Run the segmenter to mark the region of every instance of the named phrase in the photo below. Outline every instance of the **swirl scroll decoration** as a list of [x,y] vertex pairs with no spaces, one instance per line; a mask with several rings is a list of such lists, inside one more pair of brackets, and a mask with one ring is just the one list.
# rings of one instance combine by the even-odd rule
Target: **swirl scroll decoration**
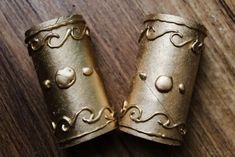
[[106,110],[109,114],[105,114],[104,116],[106,120],[109,120],[114,121],[114,114],[113,110],[109,107],[105,107],[100,110],[97,115],[96,115],[94,110],[87,107],[85,107],[80,110],[81,111],[76,112],[72,118],[70,118],[66,116],[62,116],[57,122],[54,127],[55,132],[59,130],[65,132],[67,132],[75,125],[76,121],[81,113],[86,112],[90,113],[89,114],[88,119],[87,117],[83,117],[82,120],[83,122],[88,124],[92,124],[100,120],[100,119]]
[[[154,113],[150,116],[144,119],[142,115],[143,115],[143,110],[141,110],[138,106],[134,104],[133,105],[129,104],[129,106],[127,101],[124,101],[123,107],[121,110],[121,118],[122,118],[127,115],[128,111],[130,113],[129,116],[129,117],[133,122],[138,123],[143,123],[147,122],[155,117],[162,117],[161,120],[160,119],[156,122],[165,129],[177,129],[178,133],[182,136],[186,134],[186,132],[187,132],[185,127],[185,123],[174,123],[172,122],[167,114],[160,112],[156,112]],[[158,137],[172,139],[164,134],[160,134],[162,133],[155,134],[151,133],[151,134],[152,136],[154,135]],[[150,134],[142,131],[142,133],[147,134],[147,135]],[[121,123],[120,126],[127,127],[123,125]],[[136,129],[128,127],[128,128],[133,129],[137,131]],[[165,119],[164,122],[162,119]],[[174,138],[173,140],[175,140]]]
[[86,132],[80,133],[78,135],[74,135],[77,137],[70,137],[70,139],[68,139],[60,141],[61,142],[75,138],[78,138],[92,133],[102,129],[112,122],[114,122],[115,121],[114,112],[110,107],[105,107],[99,110],[99,111],[96,115],[94,110],[87,107],[84,107],[79,111],[75,113],[72,117],[65,116],[65,115],[58,119],[56,123],[54,122],[52,122],[53,130],[54,128],[54,133],[56,134],[59,132],[65,133],[70,131],[75,125],[78,118],[81,114],[82,113],[89,113],[87,116],[81,117],[82,121],[86,124],[92,124],[98,122],[101,118],[103,115],[105,119],[106,120],[104,124],[97,127],[92,130],[90,130]]
[[[89,30],[87,26],[84,26],[83,30],[78,27],[74,27],[68,28],[64,36],[62,37],[57,33],[52,33],[50,32],[43,37],[42,39],[35,37],[28,41],[28,44],[30,48],[34,51],[36,51],[42,48],[45,44],[51,48],[58,48],[62,46],[68,38],[70,36],[75,40],[81,40],[84,36],[85,35],[89,35]],[[63,38],[56,44],[52,44],[51,40],[55,38],[58,39]]]
[[[156,30],[153,25],[148,24],[146,28],[142,31],[138,41],[140,42],[144,36],[145,36],[147,40],[152,41],[156,40],[156,39],[161,37],[167,34],[171,34],[169,39],[172,45],[178,48],[182,47],[190,43],[192,43],[191,46],[191,50],[196,54],[202,51],[202,49],[204,45],[202,41],[201,41],[197,35],[195,39],[192,38],[185,40],[184,37],[185,39],[184,35],[177,30],[167,30],[164,32],[160,34],[155,34]],[[196,29],[191,27],[184,24],[175,23],[167,21],[161,21],[160,19],[160,22],[172,23],[178,25],[182,26],[186,26],[186,27],[195,31]],[[180,42],[182,43],[178,43],[173,39],[177,37],[179,38],[184,41]],[[157,18],[155,21],[148,21],[148,20],[143,23],[150,22],[154,22],[158,20]]]

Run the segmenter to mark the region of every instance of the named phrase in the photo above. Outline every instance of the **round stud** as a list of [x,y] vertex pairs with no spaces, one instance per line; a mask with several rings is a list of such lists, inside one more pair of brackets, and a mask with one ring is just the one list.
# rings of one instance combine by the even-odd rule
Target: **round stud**
[[179,92],[182,94],[186,93],[185,92],[185,87],[183,83],[181,83],[180,85],[179,83],[178,89],[179,87]]
[[89,67],[86,67],[82,68],[83,75],[88,76],[89,76],[93,73],[93,69]]
[[170,91],[172,89],[173,85],[172,77],[164,76],[160,76],[156,79],[155,86],[159,92],[165,93]]
[[69,67],[67,67],[63,69],[57,71],[55,79],[57,86],[62,89],[68,88],[73,85],[76,79],[75,71],[71,68]]
[[140,71],[139,76],[141,80],[146,80],[147,78],[147,74],[143,72],[141,72]]
[[51,88],[51,81],[49,80],[45,80],[43,83],[43,85],[46,86],[44,87],[48,89]]

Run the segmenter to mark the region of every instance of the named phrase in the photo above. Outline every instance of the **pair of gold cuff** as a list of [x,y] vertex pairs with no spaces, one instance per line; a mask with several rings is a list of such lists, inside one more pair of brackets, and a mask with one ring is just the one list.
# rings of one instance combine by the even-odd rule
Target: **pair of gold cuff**
[[[141,34],[139,39],[140,45],[141,57],[139,58],[138,71],[132,85],[132,89],[127,100],[124,102],[123,107],[120,113],[119,127],[122,131],[147,139],[170,145],[178,145],[183,141],[183,136],[186,132],[185,123],[195,80],[206,30],[202,25],[171,15],[160,14],[158,15],[150,15],[144,23],[147,26]],[[78,15],[72,15],[74,16],[62,17],[45,22],[33,27],[26,32],[26,37],[25,41],[28,45],[28,51],[33,60],[48,108],[54,133],[59,144],[63,147],[69,147],[94,138],[110,131],[116,128],[116,119],[113,109],[110,107],[99,73],[92,56],[92,48],[89,30],[82,16]]]

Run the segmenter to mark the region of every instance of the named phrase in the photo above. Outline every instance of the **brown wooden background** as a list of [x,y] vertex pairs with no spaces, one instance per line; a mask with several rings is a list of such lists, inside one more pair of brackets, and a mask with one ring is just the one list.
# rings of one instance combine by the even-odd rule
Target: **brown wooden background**
[[[235,157],[235,14],[235,0],[98,0],[20,0],[0,0],[0,7],[0,157],[120,157],[207,157]],[[110,100],[115,109],[119,110],[122,102],[127,95],[134,72],[134,66],[138,52],[138,45],[137,41],[144,16],[149,13],[165,13],[178,15],[194,19],[203,23],[208,30],[208,36],[205,41],[206,48],[202,57],[188,120],[189,132],[182,147],[171,147],[147,141],[116,131],[67,150],[60,150],[56,148],[47,118],[46,109],[31,59],[28,55],[24,41],[24,31],[33,25],[49,19],[71,13],[78,13],[83,15],[90,27],[94,44],[95,55],[102,73],[105,85]]]

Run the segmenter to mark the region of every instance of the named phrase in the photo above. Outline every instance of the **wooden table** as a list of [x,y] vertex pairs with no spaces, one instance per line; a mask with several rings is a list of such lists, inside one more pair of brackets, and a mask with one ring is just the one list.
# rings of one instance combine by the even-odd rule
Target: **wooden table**
[[[0,157],[77,157],[163,157],[167,156],[178,157],[235,157],[235,14],[235,0],[229,0],[163,0],[92,0],[88,1],[80,0],[40,0],[0,0],[0,7],[0,130]],[[55,146],[53,136],[49,125],[46,107],[33,65],[24,43],[24,31],[33,25],[52,18],[77,12],[83,15],[90,28],[95,51],[95,56],[102,73],[105,85],[110,101],[117,112],[129,91],[131,79],[135,72],[135,64],[138,51],[138,45],[137,41],[144,16],[150,13],[165,13],[178,15],[202,22],[208,30],[208,36],[205,41],[206,48],[202,56],[188,120],[189,132],[186,136],[184,144],[180,147],[171,147],[151,142],[116,131],[110,133],[91,141],[66,150],[60,150]]]

